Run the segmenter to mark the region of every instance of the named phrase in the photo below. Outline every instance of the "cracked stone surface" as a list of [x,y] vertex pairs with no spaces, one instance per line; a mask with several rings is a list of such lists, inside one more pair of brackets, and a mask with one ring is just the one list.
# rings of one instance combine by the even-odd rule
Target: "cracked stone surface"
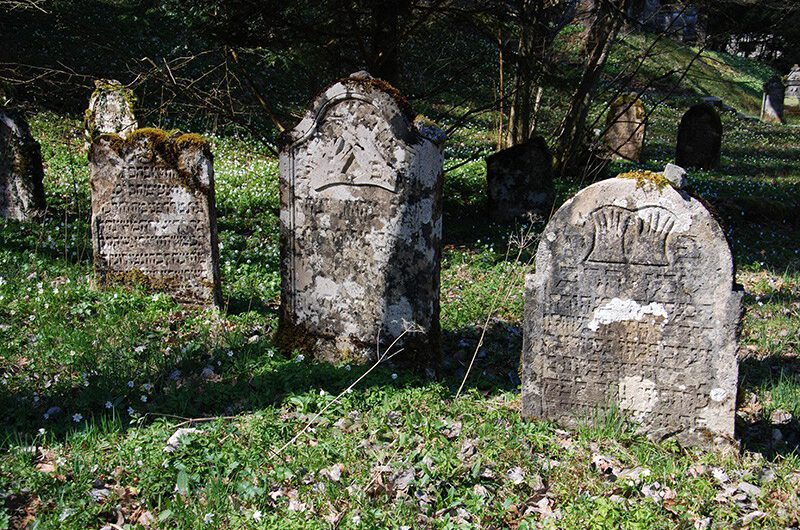
[[676,152],[676,164],[684,168],[713,169],[718,167],[720,163],[722,136],[723,132],[722,122],[718,113],[712,106],[705,104],[698,104],[691,107],[684,115],[679,125]]
[[44,176],[40,146],[31,135],[27,122],[18,113],[8,110],[0,110],[0,218],[13,219],[21,221],[37,220],[43,218],[45,207],[45,199],[43,181]]
[[605,143],[611,152],[613,159],[640,162],[645,143],[646,129],[647,125],[646,110],[643,103],[636,93],[630,93],[619,97],[610,105],[606,123],[607,130],[604,137]]
[[95,138],[103,134],[116,134],[125,139],[132,132],[138,128],[138,123],[134,114],[133,103],[135,99],[133,92],[116,80],[96,80],[95,84],[96,88],[91,97],[85,117],[85,136],[87,149]]
[[181,137],[168,137],[134,135],[123,142],[118,136],[104,135],[95,140],[90,151],[92,202],[92,237],[96,280],[101,285],[111,283],[142,284],[155,291],[165,292],[181,302],[205,306],[220,305],[219,267],[212,155],[206,146],[189,143],[181,145]]
[[316,98],[306,116],[289,135],[280,156],[282,296],[279,341],[283,348],[309,350],[319,359],[331,362],[366,362],[376,358],[376,345],[379,339],[382,351],[412,323],[423,333],[406,334],[396,346],[405,348],[398,359],[423,359],[439,356],[439,296],[441,241],[442,152],[440,131],[424,120],[413,120],[404,101],[390,86],[361,72],[330,87]]
[[553,419],[570,427],[617,406],[654,439],[677,437],[682,443],[705,446],[733,441],[738,369],[737,352],[742,293],[735,285],[732,254],[719,224],[698,200],[670,186],[660,188],[650,181],[638,186],[635,179],[614,178],[591,185],[561,206],[544,231],[536,256],[536,272],[526,278],[522,400],[524,416]]
[[552,156],[543,138],[538,136],[525,143],[502,150],[486,158],[487,172],[488,204],[490,216],[494,221],[507,222],[531,214],[547,219],[551,211],[554,195]]

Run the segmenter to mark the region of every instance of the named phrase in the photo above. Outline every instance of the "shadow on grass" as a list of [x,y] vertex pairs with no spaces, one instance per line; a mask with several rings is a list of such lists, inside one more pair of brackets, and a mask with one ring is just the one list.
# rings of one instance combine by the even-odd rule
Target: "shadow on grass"
[[796,357],[775,356],[762,359],[748,358],[740,363],[740,390],[746,390],[755,393],[759,391],[770,396],[773,402],[768,404],[778,410],[789,412],[788,416],[779,417],[762,413],[760,409],[752,410],[753,406],[760,407],[764,404],[739,403],[739,408],[742,413],[737,419],[737,433],[745,450],[762,453],[767,458],[789,454],[800,454],[800,423],[797,416],[800,410],[800,360]]

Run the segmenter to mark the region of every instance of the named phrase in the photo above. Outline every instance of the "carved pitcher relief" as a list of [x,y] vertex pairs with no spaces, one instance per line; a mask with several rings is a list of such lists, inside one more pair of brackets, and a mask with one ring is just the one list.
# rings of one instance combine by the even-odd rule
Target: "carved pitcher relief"
[[324,161],[309,169],[308,177],[312,188],[318,192],[337,186],[378,187],[393,193],[397,193],[398,171],[393,162],[387,159],[387,155],[394,151],[394,141],[388,124],[371,104],[358,100],[345,100],[329,108],[318,126],[318,160]]
[[601,207],[590,214],[594,230],[592,249],[586,260],[591,262],[661,266],[668,266],[670,261],[667,255],[667,240],[675,224],[675,215],[664,208],[656,206],[649,206],[633,209],[610,205]]

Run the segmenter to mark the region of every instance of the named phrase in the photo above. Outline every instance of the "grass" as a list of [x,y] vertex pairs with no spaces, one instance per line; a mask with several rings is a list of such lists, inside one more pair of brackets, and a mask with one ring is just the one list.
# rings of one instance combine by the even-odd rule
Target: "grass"
[[[800,243],[796,215],[800,194],[800,129],[758,124],[726,113],[722,169],[691,173],[693,187],[716,209],[731,240],[745,292],[738,432],[744,449],[741,454],[702,452],[647,440],[622,414],[608,414],[570,433],[546,422],[521,421],[518,370],[522,300],[519,287],[500,303],[463,397],[453,399],[494,296],[529,269],[530,250],[517,262],[506,257],[508,238],[527,228],[488,224],[483,216],[485,176],[483,161],[470,162],[446,173],[442,308],[446,360],[438,380],[383,365],[315,421],[314,416],[363,372],[364,367],[318,365],[300,356],[282,357],[272,345],[279,291],[277,162],[256,140],[209,134],[215,156],[224,312],[187,310],[163,296],[124,288],[92,289],[88,217],[90,196],[79,118],[42,112],[34,116],[31,126],[43,149],[50,216],[42,227],[8,221],[0,225],[0,494],[0,528],[98,528],[119,521],[123,528],[369,528],[380,527],[725,528],[739,526],[781,528],[800,525],[800,428]],[[614,170],[661,169],[672,157],[677,123],[691,96],[684,92],[658,108],[651,120],[645,165],[615,163]],[[728,67],[724,84],[704,67],[685,90],[717,91],[746,109],[762,67],[722,57]],[[448,146],[446,166],[470,159],[476,150],[492,151],[491,120],[477,120]],[[274,452],[312,419],[312,429],[278,456]],[[575,183],[559,183],[559,203],[576,191]],[[683,61],[691,50],[671,45],[672,61]],[[181,428],[198,429],[184,434],[168,453],[169,439]],[[530,227],[534,238],[544,227],[539,221]],[[644,98],[651,105],[661,97],[655,93]]]

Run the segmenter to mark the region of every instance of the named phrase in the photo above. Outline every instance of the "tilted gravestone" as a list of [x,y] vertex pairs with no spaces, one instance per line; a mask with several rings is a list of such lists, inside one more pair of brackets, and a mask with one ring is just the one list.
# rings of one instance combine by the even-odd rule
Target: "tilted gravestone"
[[786,90],[785,96],[791,105],[800,105],[800,66],[794,65],[787,77]]
[[637,162],[641,161],[642,153],[644,147],[647,123],[646,111],[643,103],[636,93],[622,94],[612,102],[608,111],[606,122],[605,144],[611,152],[613,158],[617,160],[625,160]]
[[[283,348],[309,350],[319,359],[331,362],[364,362],[375,358],[378,340],[382,351],[398,337],[404,336],[395,347],[403,346],[402,359],[425,362],[439,355],[439,288],[441,243],[442,131],[419,118],[415,121],[406,101],[389,85],[360,72],[331,86],[317,97],[306,116],[287,137],[280,156],[282,294],[279,342]],[[403,333],[409,324],[415,324],[423,333]]]
[[761,120],[768,123],[782,124],[785,123],[784,114],[784,109],[785,87],[782,81],[779,77],[775,76],[768,80],[763,86],[763,94],[761,114]]
[[676,151],[676,165],[688,168],[711,169],[717,168],[720,164],[722,136],[723,132],[721,119],[717,111],[711,106],[704,104],[698,104],[691,107],[683,116],[679,126]]
[[93,142],[90,152],[92,203],[92,235],[96,278],[100,284],[118,283],[142,285],[152,290],[166,292],[181,302],[207,306],[220,304],[220,291],[213,163],[209,145],[201,136],[193,134],[172,135],[157,129],[139,129],[123,139],[116,135],[101,135]]
[[497,152],[486,158],[487,171],[488,205],[491,219],[500,222],[507,222],[529,214],[547,218],[551,212],[554,196],[552,156],[543,138],[538,136],[524,143]]
[[536,272],[526,278],[525,333],[523,359],[523,415],[541,417],[572,425],[617,408],[636,420],[652,438],[676,437],[687,444],[709,445],[733,438],[737,385],[737,333],[741,311],[741,292],[735,290],[732,254],[721,227],[700,202],[670,185],[661,174],[635,173],[603,181],[585,188],[560,208],[545,229],[536,257]]
[[45,203],[43,180],[44,173],[40,146],[33,138],[27,123],[21,116],[12,111],[0,110],[0,218],[13,219],[23,221],[40,219],[44,215]]
[[91,97],[84,117],[85,137],[87,148],[96,137],[102,134],[116,134],[124,138],[138,128],[138,124],[134,114],[135,97],[130,89],[115,80],[98,80],[94,82],[96,88]]

